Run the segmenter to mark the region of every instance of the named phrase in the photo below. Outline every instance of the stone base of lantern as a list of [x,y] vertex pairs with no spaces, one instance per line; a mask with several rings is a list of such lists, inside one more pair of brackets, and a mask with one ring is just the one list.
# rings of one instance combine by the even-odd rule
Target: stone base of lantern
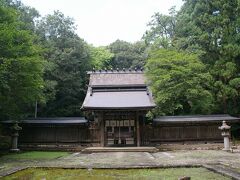
[[229,147],[229,149],[224,148],[221,150],[228,152],[232,151],[231,150]]
[[12,134],[12,145],[10,151],[11,152],[19,152],[20,151],[18,147],[18,137],[19,135],[17,130],[16,132]]
[[224,139],[224,148],[221,150],[226,151],[231,151],[230,144],[230,130],[231,126],[228,126],[225,121],[222,122],[222,126],[218,128],[223,132],[221,133]]
[[11,149],[8,151],[13,152],[19,152],[21,150],[19,149]]

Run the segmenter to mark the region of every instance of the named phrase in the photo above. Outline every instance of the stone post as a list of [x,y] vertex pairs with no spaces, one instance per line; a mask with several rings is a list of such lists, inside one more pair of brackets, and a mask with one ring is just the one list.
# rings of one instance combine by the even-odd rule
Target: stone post
[[19,134],[18,131],[22,129],[16,122],[11,128],[12,132],[11,136],[12,138],[12,142],[10,152],[19,152],[20,150],[18,148],[18,138]]
[[222,122],[222,126],[219,127],[219,129],[223,132],[221,133],[224,139],[224,146],[223,150],[226,151],[230,151],[230,130],[231,126],[228,126],[225,121]]

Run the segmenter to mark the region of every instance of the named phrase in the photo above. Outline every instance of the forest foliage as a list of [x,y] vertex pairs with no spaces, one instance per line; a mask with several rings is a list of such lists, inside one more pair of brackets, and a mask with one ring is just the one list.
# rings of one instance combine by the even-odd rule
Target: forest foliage
[[194,1],[186,0],[180,10],[176,11],[174,6],[170,9],[168,15],[156,12],[149,21],[147,31],[140,40],[134,43],[130,43],[122,40],[117,40],[107,46],[95,47],[82,39],[76,32],[76,26],[74,20],[58,11],[48,15],[41,17],[36,9],[26,6],[19,1],[13,0],[0,0],[0,119],[21,119],[34,116],[35,107],[38,106],[38,116],[81,116],[80,108],[86,94],[88,77],[85,72],[94,68],[98,69],[137,68],[145,67],[146,76],[157,105],[153,112],[156,115],[204,114],[219,113],[227,113],[239,116],[240,109],[240,5],[238,0],[225,1],[221,0],[204,1],[198,0]]
[[[204,1],[198,0],[197,1],[185,0],[183,5],[177,14],[174,8],[170,9],[169,15],[164,15],[157,13],[153,15],[149,25],[149,30],[144,34],[144,39],[152,48],[153,53],[148,58],[146,69],[152,91],[158,93],[154,93],[156,99],[161,99],[164,95],[158,92],[166,90],[162,90],[162,78],[164,79],[168,76],[167,84],[174,82],[173,89],[180,81],[175,82],[177,77],[182,75],[175,75],[175,68],[170,68],[167,72],[166,69],[173,66],[174,61],[178,61],[179,65],[182,69],[180,73],[186,73],[186,69],[181,63],[194,55],[198,61],[202,66],[196,69],[190,69],[194,74],[189,74],[190,78],[197,80],[202,74],[201,69],[208,74],[209,78],[204,82],[199,81],[200,85],[193,84],[186,89],[186,86],[179,87],[179,91],[188,92],[187,95],[192,96],[189,91],[195,89],[194,99],[198,101],[197,103],[187,99],[185,92],[178,96],[177,91],[168,92],[172,96],[176,95],[174,102],[175,111],[170,112],[165,109],[166,105],[172,105],[172,99],[168,99],[164,101],[157,101],[158,110],[156,114],[190,114],[228,113],[234,115],[239,115],[240,109],[240,59],[240,1],[236,0],[225,1],[221,0]],[[212,95],[206,102],[202,95],[207,92],[211,93],[205,97]],[[173,51],[166,59],[162,58],[169,54],[167,53],[161,53],[164,49],[169,52]],[[192,61],[188,60],[192,67],[200,66]],[[156,61],[160,64],[164,63],[167,66],[153,66]],[[173,59],[171,61],[165,62],[169,57]],[[154,81],[156,75],[160,80]],[[174,58],[174,52],[179,52]],[[159,73],[165,71],[164,75]],[[151,71],[156,71],[155,75]],[[180,101],[180,104],[175,104]],[[204,104],[207,106],[202,106]]]

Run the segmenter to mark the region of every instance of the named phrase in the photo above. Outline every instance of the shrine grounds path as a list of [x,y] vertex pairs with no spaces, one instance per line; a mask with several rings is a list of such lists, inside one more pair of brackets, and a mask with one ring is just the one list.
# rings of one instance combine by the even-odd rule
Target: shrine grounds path
[[[240,152],[225,152],[221,150],[179,150],[177,151],[168,151],[152,153],[144,152],[117,152],[97,153],[85,154],[78,152],[73,153],[61,152],[57,152],[53,155],[54,152],[35,152],[35,153],[39,153],[38,156],[35,155],[31,157],[23,154],[13,155],[5,155],[0,157],[0,177],[5,176],[12,173],[17,171],[23,169],[30,167],[48,167],[71,168],[85,168],[89,169],[96,168],[137,168],[178,167],[194,167],[203,166],[214,171],[224,174],[228,173],[228,175],[236,179],[240,179]],[[43,153],[42,157],[41,153]]]

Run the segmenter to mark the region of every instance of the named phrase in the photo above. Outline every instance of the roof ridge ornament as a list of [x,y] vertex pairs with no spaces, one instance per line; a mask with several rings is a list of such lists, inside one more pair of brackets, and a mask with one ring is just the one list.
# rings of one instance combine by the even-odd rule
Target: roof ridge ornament
[[128,75],[128,73],[131,74],[138,73],[136,74],[141,73],[145,72],[144,71],[144,68],[143,67],[139,68],[135,67],[136,68],[120,68],[122,69],[117,68],[115,69],[111,68],[107,69],[107,67],[102,69],[95,69],[95,67],[91,69],[93,70],[91,71],[87,71],[88,74],[103,74],[101,73],[117,74],[121,73],[123,74],[127,73]]

